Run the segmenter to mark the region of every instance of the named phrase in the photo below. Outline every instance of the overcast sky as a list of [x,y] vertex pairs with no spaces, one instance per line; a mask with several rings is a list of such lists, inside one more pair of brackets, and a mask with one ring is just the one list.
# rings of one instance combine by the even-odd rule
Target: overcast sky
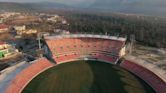
[[[58,2],[59,3],[72,5],[75,4],[90,4],[96,1],[105,2],[112,2],[117,1],[115,0],[0,0],[0,1],[9,2],[45,2],[43,1],[52,2]],[[160,4],[165,6],[166,4],[166,0],[117,0],[118,1],[119,1],[123,3],[130,2],[138,2],[145,3],[148,5],[146,6],[151,5],[157,5],[155,4],[159,5],[160,5]]]
[[84,2],[88,3],[92,3],[96,0],[0,0],[0,1],[9,2],[41,2],[45,1],[50,2],[56,2],[66,4],[75,4],[86,3]]

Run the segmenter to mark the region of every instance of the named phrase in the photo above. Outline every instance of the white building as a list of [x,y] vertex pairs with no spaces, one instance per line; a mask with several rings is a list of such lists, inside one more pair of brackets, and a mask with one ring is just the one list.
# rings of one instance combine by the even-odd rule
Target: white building
[[14,26],[13,28],[17,31],[21,31],[26,30],[26,26],[24,25],[22,26]]
[[25,33],[26,34],[36,34],[37,32],[37,30],[35,29],[28,29],[30,30],[26,30]]
[[26,34],[36,34],[37,32],[37,30],[35,29],[27,29],[25,30],[17,30],[17,34],[19,35]]

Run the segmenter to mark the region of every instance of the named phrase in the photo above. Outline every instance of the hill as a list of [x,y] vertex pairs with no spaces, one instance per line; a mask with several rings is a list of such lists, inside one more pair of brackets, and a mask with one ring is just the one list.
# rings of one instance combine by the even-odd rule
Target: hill
[[7,2],[0,2],[0,11],[27,11],[34,10],[33,6],[32,8],[31,5],[28,4],[16,3],[11,2],[13,3]]
[[[93,4],[88,7],[88,8],[95,9],[104,9],[110,11],[110,10],[116,12],[131,13],[138,14],[153,15],[162,16],[166,16],[166,2],[161,0],[150,0],[152,1],[148,0],[96,0]],[[162,2],[164,3],[161,3]]]
[[7,2],[0,2],[0,11],[31,11],[40,10],[44,9],[42,10],[49,9],[53,9],[57,8],[55,9],[60,8],[68,8],[68,6],[66,5],[61,4],[57,3],[42,2],[38,3],[21,3]]
[[156,0],[158,1],[152,0],[153,1],[145,0],[147,1],[143,0],[94,0],[94,2],[85,2],[77,4],[73,4],[69,5],[55,2],[45,2],[27,3],[22,3],[4,2],[0,2],[0,11],[6,10],[7,11],[26,11],[41,10],[62,9],[66,9],[83,10],[95,10],[100,11],[113,12],[117,12],[133,14],[137,14],[150,15],[157,16],[166,17],[166,1],[162,1],[164,2],[162,3],[161,4],[162,0]]

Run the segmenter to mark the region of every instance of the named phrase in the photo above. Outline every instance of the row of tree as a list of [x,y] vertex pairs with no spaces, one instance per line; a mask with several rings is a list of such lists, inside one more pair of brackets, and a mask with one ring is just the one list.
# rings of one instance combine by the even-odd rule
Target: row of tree
[[130,38],[131,35],[134,35],[136,40],[137,41],[142,44],[157,47],[166,47],[166,19],[162,18],[154,17],[142,16],[132,15],[132,16],[121,14],[107,14],[89,13],[69,13],[65,15],[64,15],[68,21],[69,21],[70,25],[69,27],[63,26],[60,28],[68,30],[74,33],[75,32],[90,33],[105,34],[122,36],[126,36]]

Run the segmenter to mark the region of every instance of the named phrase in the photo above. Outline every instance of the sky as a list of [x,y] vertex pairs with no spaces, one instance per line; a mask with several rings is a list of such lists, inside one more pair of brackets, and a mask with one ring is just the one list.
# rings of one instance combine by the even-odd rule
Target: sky
[[[50,2],[56,2],[66,4],[74,4],[87,3],[92,3],[96,1],[98,1],[100,0],[0,0],[0,1],[9,2],[41,2],[45,1]],[[166,3],[166,0],[118,0],[122,2],[127,2],[140,1],[152,3],[162,3],[160,4],[165,3]],[[113,1],[115,0],[105,0],[104,1]],[[103,1],[103,0],[102,0],[99,1]]]
[[96,0],[0,0],[0,1],[4,2],[2,1],[7,2],[45,2],[43,1],[52,2],[56,2],[64,4],[71,4],[69,5],[75,4],[86,3],[84,2],[88,3],[86,2],[91,3],[92,3]]

